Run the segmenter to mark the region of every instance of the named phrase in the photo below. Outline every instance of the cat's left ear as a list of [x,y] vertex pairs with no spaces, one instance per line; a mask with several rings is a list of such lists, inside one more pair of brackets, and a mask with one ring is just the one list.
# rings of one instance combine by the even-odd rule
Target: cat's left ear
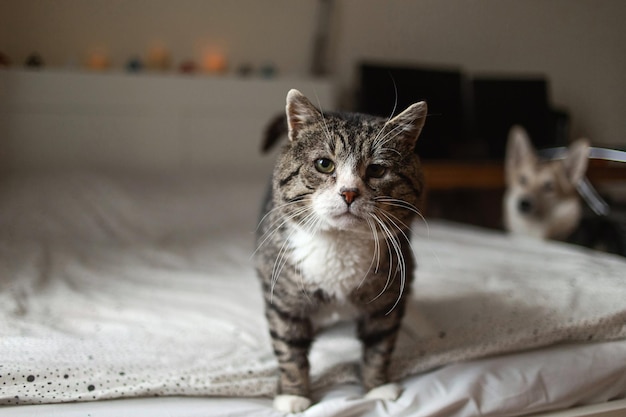
[[295,89],[291,89],[288,93],[286,100],[286,112],[288,128],[288,135],[290,142],[296,139],[301,128],[307,124],[311,123],[321,118],[321,113],[301,92]]
[[396,132],[408,141],[412,149],[413,148],[420,134],[425,122],[427,114],[427,105],[425,101],[421,101],[410,106],[401,113],[387,122],[386,125],[391,127],[392,131]]
[[582,138],[579,139],[569,146],[566,156],[563,162],[565,169],[567,175],[572,184],[577,185],[584,176],[587,169],[590,150],[590,145],[587,139]]

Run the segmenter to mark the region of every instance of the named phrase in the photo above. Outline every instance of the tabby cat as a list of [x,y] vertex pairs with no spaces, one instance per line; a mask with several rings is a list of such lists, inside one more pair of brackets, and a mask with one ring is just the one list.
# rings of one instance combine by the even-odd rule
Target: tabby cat
[[[331,316],[340,311],[357,322],[357,333],[363,345],[362,380],[370,398],[397,399],[401,387],[389,381],[387,371],[405,307],[408,291],[413,277],[414,263],[409,241],[410,225],[416,214],[423,183],[420,162],[413,149],[426,117],[427,107],[425,101],[414,104],[390,120],[354,113],[323,113],[296,89],[287,94],[286,127],[289,140],[279,157],[273,173],[271,190],[267,197],[257,235],[256,267],[262,283],[272,344],[280,369],[278,394],[274,400],[275,408],[287,412],[299,412],[309,407],[309,364],[307,356],[315,332]],[[270,147],[276,137],[271,137],[266,147]]]

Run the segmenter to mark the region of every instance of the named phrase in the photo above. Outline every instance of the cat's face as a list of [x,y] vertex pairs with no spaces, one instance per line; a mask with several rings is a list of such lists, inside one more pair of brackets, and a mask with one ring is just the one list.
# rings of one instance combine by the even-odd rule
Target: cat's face
[[419,161],[413,150],[426,116],[426,104],[422,102],[413,105],[396,117],[390,120],[357,114],[321,113],[299,92],[291,90],[287,98],[287,115],[289,130],[289,141],[279,158],[274,175],[274,192],[275,204],[294,225],[313,232],[322,231],[347,231],[367,234],[382,238],[387,235],[386,230],[393,234],[407,228],[416,211],[422,187],[422,176]]

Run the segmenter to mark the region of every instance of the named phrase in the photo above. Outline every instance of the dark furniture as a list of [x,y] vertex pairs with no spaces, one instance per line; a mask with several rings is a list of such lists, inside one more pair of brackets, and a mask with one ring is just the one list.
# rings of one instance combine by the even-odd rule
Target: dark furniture
[[519,124],[526,127],[537,149],[567,144],[568,113],[552,108],[549,97],[549,81],[543,77],[502,75],[492,76],[470,76],[457,68],[442,68],[374,63],[362,63],[359,68],[360,77],[357,104],[357,111],[388,117],[401,111],[413,102],[427,100],[429,108],[429,116],[416,150],[423,159],[464,160],[503,160],[508,132],[512,125]]

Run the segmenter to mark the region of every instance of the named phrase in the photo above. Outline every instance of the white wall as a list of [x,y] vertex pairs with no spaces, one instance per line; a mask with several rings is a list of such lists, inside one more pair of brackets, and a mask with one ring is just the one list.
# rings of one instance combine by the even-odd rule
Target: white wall
[[258,66],[267,63],[276,63],[286,72],[304,72],[308,67],[308,58],[317,5],[314,0],[297,1],[285,0],[256,1],[252,0],[0,0],[0,26],[6,26],[9,37],[0,41],[0,48],[21,62],[31,51],[39,51],[50,65],[63,66],[69,61],[84,62],[91,51],[104,50],[111,58],[114,65],[123,66],[132,55],[139,54],[145,56],[150,48],[156,45],[163,45],[169,50],[175,63],[188,59],[200,59],[207,49],[220,49],[227,55],[232,67],[249,62]]
[[[527,0],[521,1],[487,0],[339,0],[335,2],[330,68],[344,96],[350,94],[355,83],[355,64],[362,58],[387,60],[403,63],[459,66],[471,74],[504,71],[519,74],[544,74],[550,78],[553,103],[571,110],[573,136],[587,135],[595,143],[626,147],[626,2],[622,0]],[[102,47],[108,50],[115,65],[120,66],[133,54],[145,54],[152,44],[162,43],[169,48],[175,63],[188,58],[199,58],[207,48],[217,47],[224,50],[233,69],[246,62],[258,66],[272,62],[284,73],[303,74],[309,70],[318,1],[311,0],[0,0],[0,49],[21,63],[30,51],[39,50],[50,65],[65,66],[68,60],[82,61],[89,50]]]
[[553,103],[570,110],[572,118],[572,136],[589,136],[594,143],[626,146],[626,0],[534,0],[514,1],[492,0],[423,0],[417,1],[341,0],[339,10],[335,71],[342,85],[351,85],[354,75],[354,62],[360,58],[387,59],[394,61],[460,66],[471,74],[502,71],[517,74],[544,74],[550,78]]
[[49,171],[73,169],[94,169],[108,171],[170,171],[187,170],[207,172],[217,175],[269,175],[276,155],[262,155],[260,151],[263,132],[268,123],[285,105],[285,92],[295,85],[325,109],[333,105],[333,87],[330,82],[318,79],[282,77],[270,80],[233,77],[183,77],[148,74],[138,77],[132,74],[119,73],[103,75],[83,72],[9,70],[0,72],[0,171]]

